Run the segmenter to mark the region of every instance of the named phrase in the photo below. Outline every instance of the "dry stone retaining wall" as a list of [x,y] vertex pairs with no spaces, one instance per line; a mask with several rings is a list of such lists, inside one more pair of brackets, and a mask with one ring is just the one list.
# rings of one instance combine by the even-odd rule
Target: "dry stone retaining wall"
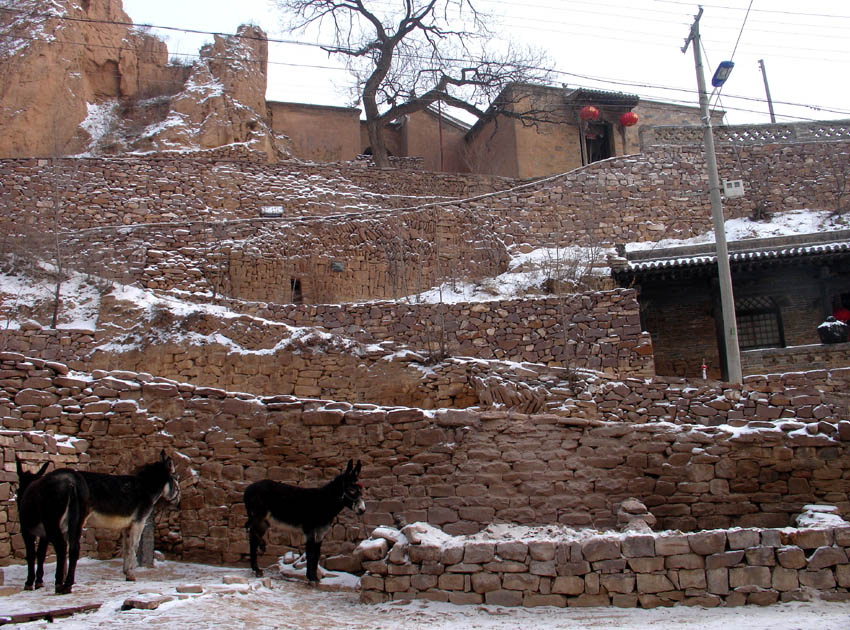
[[[561,175],[507,189],[512,182],[456,175],[292,163],[270,165],[242,162],[140,158],[61,160],[60,231],[90,229],[65,241],[74,258],[154,288],[173,288],[283,303],[292,301],[291,281],[301,281],[304,300],[313,303],[399,297],[430,287],[449,277],[481,278],[504,272],[507,246],[576,245],[609,246],[616,243],[690,237],[712,229],[702,147],[684,146],[653,146],[644,154],[613,158]],[[842,184],[836,175],[850,167],[848,143],[844,140],[719,147],[717,156],[722,179],[743,179],[748,194],[725,203],[729,218],[798,208],[837,209]],[[17,231],[50,232],[56,228],[52,208],[52,162],[45,160],[1,160],[0,167],[0,200]],[[284,218],[259,220],[262,207],[280,207]]]
[[[459,391],[461,398],[415,394],[415,386],[402,396],[400,385],[418,382],[422,372],[403,368],[403,363],[425,362],[429,357],[462,356],[595,370],[616,378],[653,376],[654,372],[650,338],[641,329],[635,291],[625,289],[544,299],[448,304],[409,304],[390,302],[337,305],[284,305],[225,302],[243,313],[238,319],[219,320],[200,309],[180,320],[162,311],[157,328],[179,327],[184,337],[195,334],[194,344],[121,336],[141,325],[127,315],[119,294],[103,297],[98,331],[51,330],[29,322],[19,330],[0,331],[0,348],[44,359],[66,362],[75,369],[120,369],[151,373],[193,383],[261,394],[277,393],[325,397],[340,400],[429,407],[469,406],[468,395]],[[274,352],[269,351],[290,334],[286,325],[326,331],[341,336],[337,343],[323,342],[315,335]],[[224,335],[245,351],[239,352],[215,343],[200,344],[196,339],[218,333]],[[372,346],[391,341],[399,349],[412,349],[419,354],[395,358],[390,366],[385,358],[394,348]],[[427,388],[446,391],[438,373]],[[378,377],[396,373],[385,382]]]
[[844,343],[837,344],[811,344],[782,348],[771,348],[741,351],[741,359],[742,367],[745,373],[775,373],[799,370],[800,366],[805,366],[805,370],[819,370],[843,367],[847,362],[848,350],[850,350],[850,344]]
[[746,529],[712,530],[688,534],[675,532],[602,534],[581,538],[567,536],[525,540],[496,536],[440,540],[428,527],[418,523],[404,528],[404,535],[380,548],[385,556],[369,551],[361,584],[361,601],[374,604],[391,600],[425,599],[462,604],[484,604],[504,606],[604,606],[652,608],[677,604],[708,607],[769,604],[810,599],[814,590],[822,598],[833,601],[850,601],[850,526],[794,529]]
[[[4,431],[42,432],[84,440],[90,469],[125,474],[164,448],[175,455],[183,491],[180,509],[164,509],[157,518],[159,547],[182,558],[242,563],[247,549],[241,493],[249,482],[264,478],[314,485],[335,475],[349,458],[361,459],[368,512],[359,520],[345,512],[329,534],[327,554],[349,553],[372,527],[426,521],[453,535],[474,534],[492,522],[605,528],[616,527],[615,506],[629,496],[639,498],[657,518],[659,527],[686,530],[744,527],[785,527],[806,503],[835,504],[844,516],[850,514],[850,426],[845,415],[826,415],[808,422],[754,420],[739,426],[711,427],[673,421],[638,424],[550,414],[527,415],[499,409],[480,411],[451,409],[432,411],[280,396],[258,397],[127,372],[68,373],[65,367],[11,353],[0,353],[3,377],[0,410]],[[272,534],[269,555],[280,555],[299,541],[279,529]],[[14,444],[5,446],[4,474],[14,473]],[[6,527],[16,554],[16,524],[4,505]],[[98,536],[99,554],[114,549],[114,539]],[[725,393],[718,387],[712,395],[720,399]]]
[[40,218],[54,228],[52,216],[54,179],[60,195],[59,228],[66,231],[180,221],[185,222],[222,221],[259,218],[264,207],[278,207],[288,217],[332,215],[378,209],[409,208],[428,202],[469,197],[508,188],[515,182],[504,178],[403,170],[384,170],[338,164],[317,164],[298,162],[266,164],[245,160],[212,159],[182,154],[171,157],[20,159],[0,159],[0,201],[17,216],[39,217],[50,209],[50,215]]

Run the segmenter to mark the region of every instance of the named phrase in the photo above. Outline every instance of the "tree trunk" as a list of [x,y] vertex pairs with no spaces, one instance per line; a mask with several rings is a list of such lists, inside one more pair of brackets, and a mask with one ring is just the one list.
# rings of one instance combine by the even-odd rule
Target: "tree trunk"
[[384,168],[389,167],[389,162],[383,130],[383,125],[377,120],[369,119],[367,115],[367,127],[370,145],[372,150],[372,155],[375,165],[380,168]]

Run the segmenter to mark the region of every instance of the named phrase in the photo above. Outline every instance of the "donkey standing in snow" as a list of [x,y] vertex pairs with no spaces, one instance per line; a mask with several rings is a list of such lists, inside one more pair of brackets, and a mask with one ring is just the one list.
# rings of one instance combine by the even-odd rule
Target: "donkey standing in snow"
[[[79,557],[81,532],[83,525],[123,530],[123,568],[126,579],[133,582],[138,542],[148,517],[160,497],[172,502],[179,500],[180,491],[174,465],[162,450],[158,461],[145,465],[134,475],[113,475],[62,468],[34,480],[23,477],[32,474],[23,472],[18,462],[18,472],[21,485],[18,494],[18,505],[22,532],[27,552],[28,574],[24,589],[43,587],[43,566],[48,542],[54,546],[57,558],[55,585],[56,594],[70,593],[74,582],[76,565]],[[35,538],[39,539],[37,553],[37,573],[33,566],[36,560]],[[66,553],[68,562],[67,573],[65,569]]]
[[306,539],[307,579],[312,583],[319,582],[318,565],[322,540],[337,515],[346,507],[358,514],[365,513],[365,505],[362,496],[362,486],[357,482],[362,467],[360,460],[355,464],[349,460],[346,470],[323,486],[315,488],[305,488],[286,484],[267,479],[253,483],[247,487],[244,493],[244,501],[248,518],[246,525],[250,540],[250,565],[256,576],[262,576],[263,572],[257,565],[257,550],[265,551],[264,535],[270,526],[270,519],[280,524],[299,529],[304,533]]
[[[16,456],[16,466],[18,478],[18,489],[16,498],[22,535],[25,544],[28,567],[28,573],[25,584],[25,590],[33,590],[43,587],[43,561],[48,543],[48,535],[44,528],[40,505],[36,504],[31,505],[29,501],[25,502],[23,498],[28,489],[38,485],[50,463],[46,461],[35,474],[24,470],[21,462]],[[64,557],[65,549],[63,545],[65,539],[60,536],[56,540],[62,540],[60,544],[53,544],[57,557],[57,566],[56,585],[61,584],[64,577]],[[38,572],[34,571],[34,561],[37,552],[41,560],[38,564]],[[63,575],[58,575],[60,565],[63,569]],[[38,540],[38,547],[36,552],[36,537]],[[49,523],[55,519],[48,518]],[[32,492],[39,493],[38,489]],[[51,505],[44,508],[50,509]]]

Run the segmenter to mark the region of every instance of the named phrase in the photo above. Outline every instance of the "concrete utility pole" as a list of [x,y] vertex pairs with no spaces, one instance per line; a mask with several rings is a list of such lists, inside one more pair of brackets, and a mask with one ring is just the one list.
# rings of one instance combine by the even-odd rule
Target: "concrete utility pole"
[[763,79],[766,95],[770,115],[771,123],[775,123],[776,121],[771,97],[768,84],[764,62],[761,58],[758,62],[763,76]]
[[682,49],[683,54],[687,51],[688,45],[693,41],[693,46],[700,105],[704,128],[704,145],[709,183],[712,215],[714,226],[721,302],[725,356],[725,377],[732,384],[742,384],[742,373],[729,259],[726,239],[719,178],[709,108],[700,47],[699,21],[703,12],[701,6]]

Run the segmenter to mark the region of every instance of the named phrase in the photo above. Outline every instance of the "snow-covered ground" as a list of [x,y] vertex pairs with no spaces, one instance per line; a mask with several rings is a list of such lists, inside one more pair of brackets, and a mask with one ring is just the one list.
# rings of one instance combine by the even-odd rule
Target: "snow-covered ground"
[[[193,630],[215,629],[374,630],[513,630],[517,628],[557,630],[643,630],[675,628],[679,630],[728,630],[738,628],[750,630],[846,630],[850,625],[850,604],[816,601],[781,604],[768,607],[713,608],[681,607],[651,609],[587,608],[509,608],[497,606],[462,606],[418,600],[377,605],[360,604],[357,592],[337,587],[310,587],[298,579],[283,579],[278,572],[268,571],[269,579],[252,578],[248,569],[159,561],[154,569],[140,569],[137,583],[122,581],[120,560],[100,561],[83,559],[79,565],[73,594],[61,596],[51,594],[54,565],[46,567],[46,586],[43,590],[0,596],[0,616],[94,604],[102,604],[97,611],[57,619],[52,623],[41,621],[13,626],[20,629],[53,628],[60,630],[86,630],[94,628]],[[121,609],[128,598],[147,600],[170,598],[155,610]],[[6,585],[24,583],[25,566],[5,567]],[[194,592],[178,593],[177,588],[190,586]]]
[[[561,269],[568,275],[572,272],[587,273],[609,273],[604,258],[614,250],[602,248],[561,247],[527,250],[519,248],[512,250],[508,271],[499,276],[476,282],[457,280],[402,299],[416,303],[447,303],[504,300],[541,293],[541,286],[554,270]],[[830,211],[798,210],[772,216],[769,221],[752,221],[748,219],[734,219],[726,222],[727,240],[732,241],[745,239],[833,231],[850,229],[850,224],[842,217],[835,217]],[[99,302],[98,290],[86,275],[70,272],[62,287],[62,307],[59,328],[94,328]],[[4,306],[7,313],[16,306],[28,307],[51,300],[54,287],[47,281],[39,283],[6,273],[0,273],[0,294],[7,294]],[[211,310],[221,316],[223,308],[181,301],[179,294],[173,292],[167,298],[154,296],[148,292],[112,283],[118,299],[135,301],[146,309],[156,303],[167,307],[175,313]],[[630,251],[713,242],[713,231],[687,240],[665,240],[653,243],[632,243],[626,247]],[[17,327],[18,321],[7,322],[0,319],[0,328]]]
[[[486,301],[511,299],[539,291],[542,284],[554,269],[560,268],[568,273],[573,270],[585,273],[609,273],[605,264],[606,254],[613,253],[613,249],[603,248],[562,247],[558,248],[539,248],[532,251],[513,251],[508,271],[497,277],[474,283],[459,281],[447,283],[411,297],[411,301],[428,303],[439,302],[448,303]],[[797,210],[773,214],[768,221],[754,221],[747,218],[731,219],[725,223],[727,241],[836,231],[850,229],[850,221],[827,210]],[[626,251],[637,251],[666,248],[714,242],[714,230],[689,239],[667,239],[655,242],[639,242],[627,244]]]
[[[725,222],[726,241],[737,241],[746,239],[765,238],[835,231],[850,229],[850,222],[846,217],[834,215],[830,210],[809,210],[801,209],[771,215],[767,221],[754,221],[748,218],[734,219]],[[627,245],[627,251],[632,251],[673,247],[714,242],[714,231],[712,230],[704,234],[687,240],[667,239],[655,242],[632,243]]]

